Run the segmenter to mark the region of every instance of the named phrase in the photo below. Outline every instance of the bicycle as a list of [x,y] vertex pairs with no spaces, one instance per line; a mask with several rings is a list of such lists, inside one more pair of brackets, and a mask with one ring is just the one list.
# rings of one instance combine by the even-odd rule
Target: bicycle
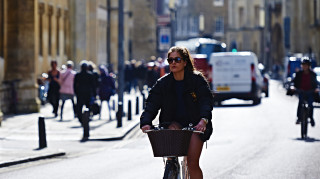
[[[187,161],[188,150],[190,142],[191,137],[193,133],[204,133],[200,131],[197,131],[193,128],[191,123],[189,126],[180,130],[174,130],[166,129],[163,127],[157,127],[151,130],[145,131],[148,135],[153,151],[154,157],[163,157],[165,165],[165,169],[163,179],[188,179],[189,177]],[[180,167],[179,161],[179,157],[183,157]]]
[[308,122],[309,116],[309,115],[311,108],[308,104],[307,99],[307,93],[306,91],[298,90],[298,93],[302,93],[303,97],[302,103],[300,105],[300,114],[299,116],[301,120],[301,137],[302,139],[306,139],[307,137],[308,126],[309,120]]

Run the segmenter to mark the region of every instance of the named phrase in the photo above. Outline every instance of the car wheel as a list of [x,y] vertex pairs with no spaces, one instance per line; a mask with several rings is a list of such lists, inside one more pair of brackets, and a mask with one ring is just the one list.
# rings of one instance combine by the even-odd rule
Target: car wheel
[[265,95],[265,97],[269,97],[269,90],[266,90]]
[[214,101],[214,106],[221,106],[221,101]]
[[261,98],[257,98],[253,99],[253,105],[257,105],[261,103]]

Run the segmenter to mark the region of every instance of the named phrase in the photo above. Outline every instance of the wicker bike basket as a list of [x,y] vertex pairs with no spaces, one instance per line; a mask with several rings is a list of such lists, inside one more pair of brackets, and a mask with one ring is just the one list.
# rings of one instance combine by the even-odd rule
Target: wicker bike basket
[[154,156],[155,157],[176,156],[187,156],[190,142],[191,136],[193,132],[192,131],[184,130],[155,130],[147,133],[151,144]]

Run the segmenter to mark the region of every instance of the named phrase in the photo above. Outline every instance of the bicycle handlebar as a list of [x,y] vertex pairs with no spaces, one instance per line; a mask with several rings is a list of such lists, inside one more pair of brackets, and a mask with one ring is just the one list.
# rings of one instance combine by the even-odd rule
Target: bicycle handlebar
[[[196,130],[194,129],[196,128],[186,129],[184,128],[179,130],[185,130],[192,131],[194,133],[204,134],[204,132]],[[172,130],[170,129],[152,129],[148,130],[143,131],[146,133],[154,131],[163,130]]]

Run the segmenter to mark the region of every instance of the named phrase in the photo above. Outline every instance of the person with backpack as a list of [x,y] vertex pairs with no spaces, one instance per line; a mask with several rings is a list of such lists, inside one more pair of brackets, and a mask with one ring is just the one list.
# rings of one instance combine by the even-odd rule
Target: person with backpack
[[100,110],[99,119],[101,119],[101,113],[103,101],[106,101],[107,103],[108,110],[109,114],[109,120],[112,120],[110,107],[109,100],[110,102],[110,97],[115,94],[115,82],[113,78],[109,75],[108,71],[104,65],[101,65],[99,68],[100,74],[100,78],[98,90],[98,94],[101,102],[100,105]]

